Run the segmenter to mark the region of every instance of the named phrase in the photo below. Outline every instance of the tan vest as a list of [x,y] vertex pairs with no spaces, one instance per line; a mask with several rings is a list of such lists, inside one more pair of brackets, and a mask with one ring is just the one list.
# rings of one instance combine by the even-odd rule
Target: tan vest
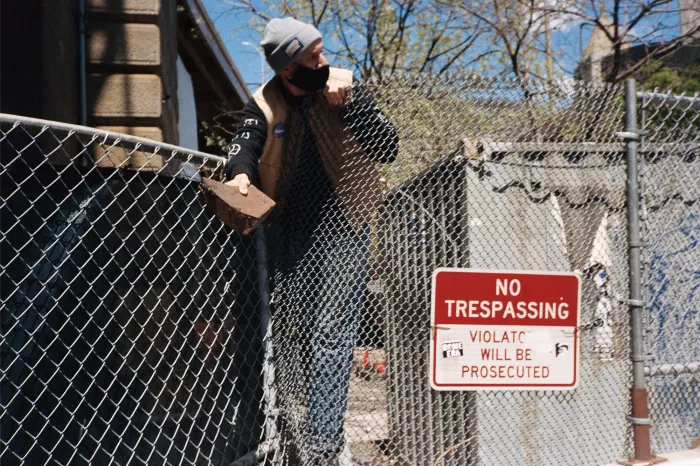
[[[317,95],[308,112],[310,125],[315,137],[316,145],[326,171],[333,184],[335,194],[340,203],[348,221],[357,229],[369,221],[381,196],[380,177],[372,161],[368,158],[339,114],[339,110],[329,105],[323,96]],[[255,93],[253,97],[265,116],[267,124],[267,137],[258,168],[261,190],[278,203],[277,209],[283,209],[285,198],[295,174],[300,152],[304,126],[297,112],[290,112],[281,90],[282,82],[276,76]],[[331,67],[329,82],[336,82],[341,86],[349,88],[352,84],[352,71]]]

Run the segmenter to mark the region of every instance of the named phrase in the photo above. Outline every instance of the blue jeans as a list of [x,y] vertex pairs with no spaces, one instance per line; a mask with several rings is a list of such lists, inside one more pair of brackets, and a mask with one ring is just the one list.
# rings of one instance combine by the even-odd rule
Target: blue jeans
[[[316,238],[304,238],[304,248],[292,241],[285,246],[278,256],[283,258],[275,278],[275,315],[273,315],[277,362],[278,391],[282,409],[290,419],[286,424],[306,464],[323,464],[323,460],[339,453],[344,445],[344,423],[353,354],[366,287],[367,263],[369,252],[369,229],[358,232],[347,226],[325,231]],[[298,409],[302,403],[306,405],[306,409]],[[305,400],[298,396],[305,392]]]

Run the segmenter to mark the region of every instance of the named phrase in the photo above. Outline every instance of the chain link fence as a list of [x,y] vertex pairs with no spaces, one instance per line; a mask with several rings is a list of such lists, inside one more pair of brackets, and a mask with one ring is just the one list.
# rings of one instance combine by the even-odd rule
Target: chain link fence
[[[204,206],[197,186],[202,177],[221,179],[225,158],[91,129],[6,115],[0,116],[2,169],[2,454],[2,464],[401,465],[601,464],[633,456],[630,391],[632,385],[626,192],[626,147],[616,133],[624,129],[625,105],[622,87],[571,81],[543,84],[459,76],[403,76],[390,82],[368,81],[352,86],[353,104],[339,114],[318,95],[298,103],[288,116],[276,211],[250,238],[230,231]],[[437,392],[428,383],[431,275],[436,267],[576,271],[582,279],[579,384],[573,391]],[[644,232],[649,243],[645,273],[647,347],[656,358],[648,370],[655,450],[681,449],[698,433],[697,316],[697,162],[697,108],[665,123],[662,114],[677,110],[644,100],[646,137],[642,147]],[[647,172],[670,162],[678,179]],[[659,364],[684,366],[668,374]],[[366,174],[382,178],[375,186]]]
[[[402,150],[398,163],[387,169],[390,191],[380,213],[383,222],[380,260],[384,278],[387,319],[390,410],[389,434],[394,456],[406,459],[409,464],[431,464],[449,449],[441,464],[595,464],[627,456],[629,428],[624,416],[629,412],[629,328],[625,299],[627,292],[624,149],[614,132],[624,116],[623,97],[619,88],[570,82],[524,87],[516,82],[464,79],[407,81],[375,89],[379,104],[397,124]],[[430,281],[433,269],[446,266],[494,269],[577,271],[583,276],[580,383],[576,392],[535,391],[527,392],[434,392],[426,382],[428,365]],[[590,420],[591,413],[598,413],[595,423]]]
[[249,240],[233,235],[202,206],[196,180],[216,171],[224,159],[86,128],[3,116],[0,148],[2,159],[2,376],[2,464],[217,464],[244,454],[260,432],[251,401],[261,396],[258,388],[241,379],[241,375],[259,372],[261,355],[254,299],[247,275],[237,271],[254,260],[245,253]]
[[700,437],[700,279],[700,160],[700,97],[655,93],[640,93],[640,123],[645,133],[641,142],[640,165],[643,233],[646,243],[643,267],[646,296],[646,347],[649,353],[648,384],[653,446],[658,451],[672,451],[687,448]]

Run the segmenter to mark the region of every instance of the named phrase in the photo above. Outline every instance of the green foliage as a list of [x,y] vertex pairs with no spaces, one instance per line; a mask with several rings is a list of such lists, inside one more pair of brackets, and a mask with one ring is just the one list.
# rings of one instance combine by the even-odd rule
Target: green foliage
[[[694,139],[700,132],[700,113],[684,104],[676,104],[668,106],[651,103],[644,106],[645,118],[645,128],[649,133],[648,140],[653,141],[658,138],[664,142],[674,140],[678,142]],[[700,64],[694,64],[681,68],[663,67],[659,62],[651,62],[639,73],[640,87],[645,90],[677,94],[700,98]]]
[[694,64],[681,68],[677,68],[663,67],[662,64],[656,61],[652,61],[646,65],[640,74],[640,87],[647,90],[671,90],[675,93],[685,92],[691,94],[696,92],[700,92],[700,63]]
[[230,141],[230,137],[225,137],[222,132],[217,130],[215,125],[214,125],[202,120],[200,132],[204,135],[206,145],[209,152],[218,153],[227,153]]

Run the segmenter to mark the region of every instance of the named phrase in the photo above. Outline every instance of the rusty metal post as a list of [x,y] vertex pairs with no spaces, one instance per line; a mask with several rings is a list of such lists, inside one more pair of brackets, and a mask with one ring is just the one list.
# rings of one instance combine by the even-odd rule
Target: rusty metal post
[[638,141],[641,133],[637,127],[637,101],[636,84],[632,78],[625,81],[625,132],[618,134],[626,141],[627,163],[627,192],[629,283],[629,306],[631,326],[631,356],[633,372],[633,385],[631,394],[632,410],[629,420],[633,424],[634,456],[636,460],[646,461],[652,459],[650,435],[650,424],[647,393],[644,373],[646,357],[643,342],[643,327],[642,314],[644,306],[641,287],[641,250],[643,246],[640,236],[639,179],[637,155]]

